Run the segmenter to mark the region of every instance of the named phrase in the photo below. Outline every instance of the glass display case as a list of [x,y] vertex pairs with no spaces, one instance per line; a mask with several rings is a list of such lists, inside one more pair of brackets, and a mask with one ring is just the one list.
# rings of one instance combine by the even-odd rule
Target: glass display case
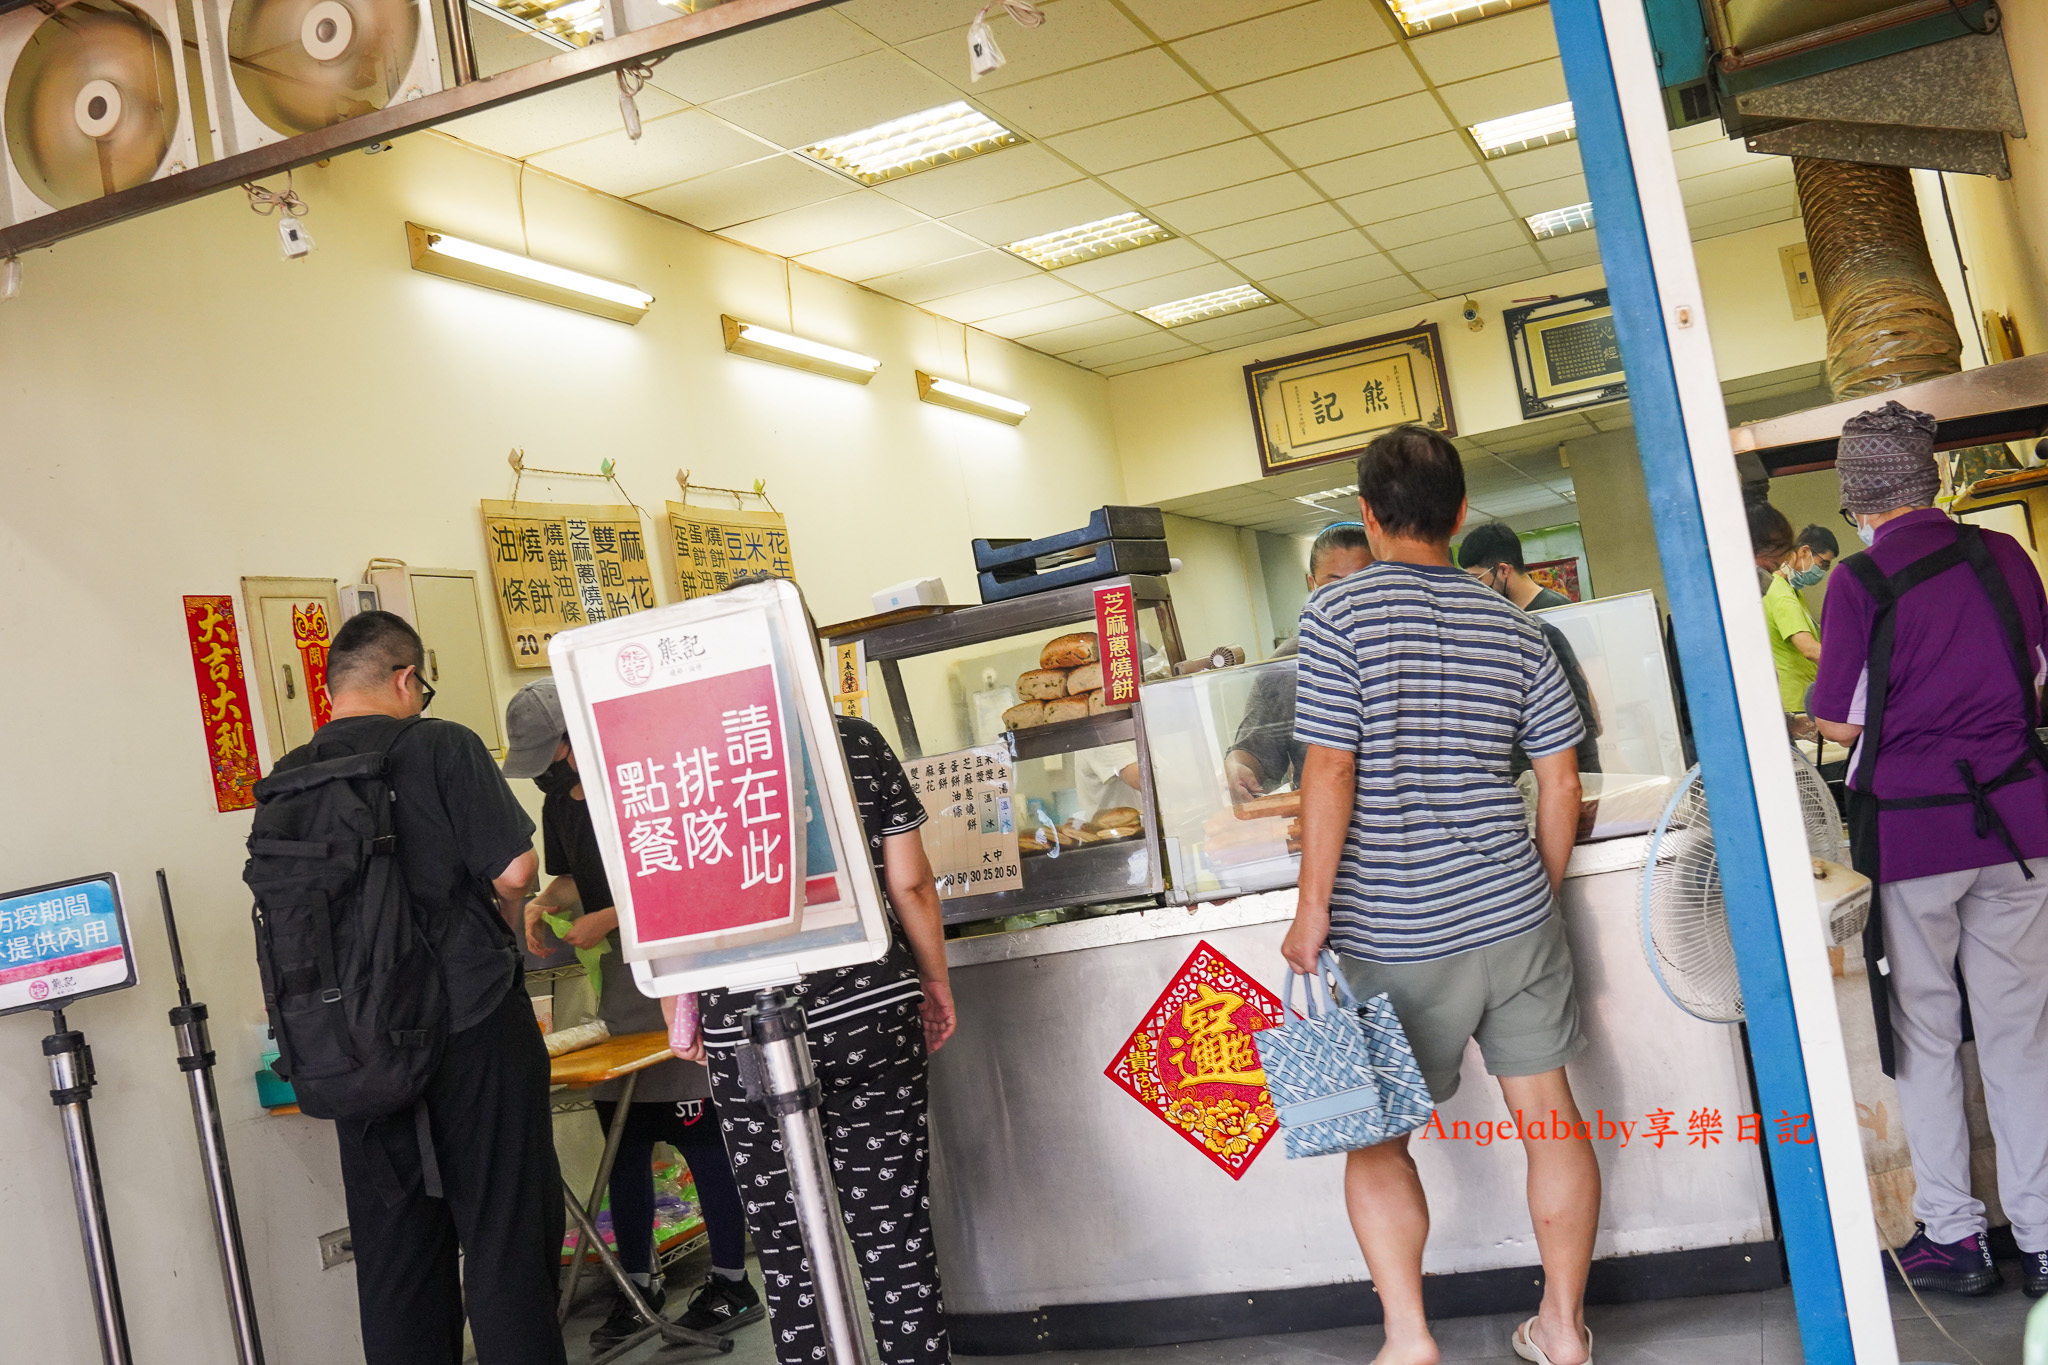
[[1112,901],[1155,900],[1166,888],[1144,714],[1154,689],[1145,686],[1135,704],[1108,708],[1100,690],[1102,659],[1096,632],[1096,590],[1128,585],[1134,598],[1137,665],[1144,680],[1168,678],[1184,656],[1168,588],[1162,578],[1132,575],[979,606],[918,608],[820,629],[828,648],[857,647],[856,671],[863,679],[865,711],[897,751],[930,818],[924,832],[948,925]]

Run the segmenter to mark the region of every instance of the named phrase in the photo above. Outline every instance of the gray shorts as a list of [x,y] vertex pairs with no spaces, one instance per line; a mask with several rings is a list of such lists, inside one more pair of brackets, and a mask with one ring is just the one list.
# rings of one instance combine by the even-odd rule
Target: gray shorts
[[1339,961],[1347,982],[1361,1002],[1382,992],[1389,996],[1434,1100],[1445,1102],[1459,1089],[1462,1056],[1468,1040],[1477,1039],[1488,1072],[1495,1076],[1532,1076],[1563,1066],[1586,1047],[1573,988],[1573,963],[1556,906],[1542,926],[1494,945],[1419,963],[1381,964],[1341,955]]

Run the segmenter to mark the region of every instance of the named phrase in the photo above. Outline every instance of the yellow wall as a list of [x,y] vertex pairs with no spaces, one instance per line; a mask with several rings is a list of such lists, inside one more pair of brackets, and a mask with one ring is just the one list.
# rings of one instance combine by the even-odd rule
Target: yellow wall
[[[1122,495],[1103,380],[1006,342],[974,336],[973,380],[1035,406],[1016,429],[917,403],[911,369],[960,373],[961,328],[850,285],[796,272],[796,329],[882,357],[885,368],[866,389],[724,354],[718,313],[785,323],[784,265],[611,199],[528,174],[527,213],[535,255],[643,284],[659,301],[635,329],[410,271],[400,226],[407,218],[519,247],[511,167],[428,134],[373,159],[354,154],[296,176],[319,250],[304,263],[280,260],[274,226],[229,192],[28,256],[23,298],[0,307],[0,530],[8,779],[0,793],[5,887],[116,869],[131,899],[143,984],[71,1012],[96,1049],[103,1085],[94,1106],[129,1314],[140,1356],[161,1365],[215,1365],[231,1356],[185,1096],[163,1012],[174,1002],[150,875],[169,869],[195,990],[213,1007],[223,1095],[270,1359],[308,1365],[359,1361],[352,1270],[319,1271],[315,1236],[346,1223],[328,1124],[258,1115],[251,1082],[260,1005],[240,869],[249,816],[213,812],[179,594],[237,592],[241,574],[355,577],[371,555],[483,570],[478,500],[508,495],[507,448],[521,445],[534,465],[591,469],[610,455],[640,505],[658,512],[679,465],[707,484],[741,485],[761,476],[789,519],[797,567],[821,621],[867,613],[875,587],[942,572],[956,601],[974,601],[969,538],[1063,530]],[[0,1024],[0,1148],[8,1152],[0,1219],[16,1246],[0,1328],[9,1359],[70,1365],[96,1358],[63,1154],[37,1046],[45,1021],[21,1016]],[[524,496],[607,501],[601,484],[528,480]],[[499,659],[500,702],[518,682]]]

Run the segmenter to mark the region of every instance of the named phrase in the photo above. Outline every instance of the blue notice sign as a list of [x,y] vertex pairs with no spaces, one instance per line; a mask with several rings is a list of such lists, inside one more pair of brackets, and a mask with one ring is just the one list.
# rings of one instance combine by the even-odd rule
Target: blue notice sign
[[0,895],[0,1015],[36,1008],[55,1008],[72,1000],[134,985],[136,976],[117,879],[111,872]]

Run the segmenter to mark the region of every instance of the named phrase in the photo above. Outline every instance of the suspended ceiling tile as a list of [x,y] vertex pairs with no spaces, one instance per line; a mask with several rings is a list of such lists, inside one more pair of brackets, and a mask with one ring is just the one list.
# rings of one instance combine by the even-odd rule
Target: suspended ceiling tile
[[1558,42],[1547,5],[1508,12],[1478,23],[1465,23],[1428,33],[1410,40],[1409,48],[1433,84],[1443,86],[1558,54]]
[[1320,196],[1300,175],[1291,173],[1159,205],[1151,216],[1184,234],[1197,233],[1319,202]]
[[954,227],[992,245],[1002,246],[1014,241],[1083,224],[1130,211],[1130,204],[1094,180],[1083,180],[952,215],[944,220]]
[[1213,87],[1222,89],[1270,78],[1311,64],[1393,44],[1395,40],[1381,6],[1359,0],[1316,0],[1310,3],[1173,42],[1171,49]]
[[1316,166],[1304,172],[1312,182],[1333,198],[1356,194],[1459,169],[1470,169],[1484,175],[1478,166],[1478,156],[1465,137],[1452,131]]
[[1767,160],[1786,160],[1782,158],[1750,153],[1741,139],[1718,138],[1710,141],[1673,149],[1674,161],[1680,178],[1684,179]]
[[649,83],[688,101],[701,104],[763,87],[879,49],[881,45],[871,34],[846,20],[837,9],[806,14],[674,52],[656,65]]
[[1583,230],[1564,236],[1539,240],[1536,247],[1551,270],[1562,270],[1598,264],[1600,260],[1597,233],[1591,230]]
[[1097,298],[1084,296],[1034,308],[979,320],[976,325],[979,329],[1000,336],[1014,338],[1118,316],[1121,311]]
[[793,257],[923,222],[921,216],[869,190],[858,190],[852,194],[727,227],[722,235],[779,255]]
[[1383,280],[1398,273],[1398,266],[1383,256],[1376,255],[1356,260],[1339,262],[1260,280],[1259,287],[1273,296],[1292,302],[1299,298],[1311,297]]
[[1361,223],[1374,224],[1432,209],[1445,209],[1483,198],[1498,199],[1493,183],[1479,166],[1469,164],[1458,168],[1340,198],[1338,206]]
[[[1768,188],[1687,207],[1687,221],[1697,236],[1702,228],[1715,228],[1715,236],[1768,222],[1782,221],[1800,216],[1796,193],[1791,185]],[[1740,221],[1741,227],[1727,226]]]
[[923,305],[931,311],[962,321],[971,322],[1021,311],[1043,305],[1082,297],[1081,292],[1040,271],[1032,276],[928,300]]
[[1372,281],[1342,286],[1330,291],[1290,297],[1289,301],[1300,311],[1317,317],[1336,312],[1366,313],[1401,306],[1403,300],[1417,292],[1414,282],[1400,274],[1392,274]]
[[1046,77],[976,98],[978,102],[1007,126],[1037,137],[1048,137],[1189,99],[1204,93],[1197,83],[1161,49],[1151,48],[1083,68]]
[[1193,323],[1174,329],[1185,339],[1216,349],[1246,345],[1278,336],[1296,334],[1310,328],[1310,323],[1282,305],[1275,304],[1245,312]]
[[1583,173],[1579,144],[1574,140],[1489,160],[1485,163],[1490,175],[1506,190]]
[[1064,268],[1057,272],[1057,278],[1094,293],[1211,263],[1213,257],[1190,239],[1176,238]]
[[1454,130],[1434,96],[1426,92],[1406,96],[1283,129],[1269,134],[1275,146],[1298,165],[1309,166]]
[[1105,344],[1070,353],[1062,357],[1073,363],[1091,369],[1102,365],[1119,363],[1183,350],[1187,344],[1164,329],[1151,328],[1147,331],[1128,340]]
[[1506,197],[1514,212],[1525,218],[1536,213],[1583,204],[1590,202],[1590,193],[1582,174],[1507,191]]
[[1259,138],[1248,137],[1102,176],[1110,186],[1141,204],[1166,202],[1286,172],[1291,168]]
[[802,158],[784,154],[715,172],[634,197],[636,202],[706,230],[712,231],[852,193],[858,188],[853,182]]
[[1347,229],[1350,225],[1338,211],[1327,203],[1316,203],[1305,207],[1196,234],[1195,240],[1218,255],[1227,258],[1277,247]]
[[1464,293],[1539,277],[1545,269],[1534,248],[1525,245],[1482,256],[1462,259],[1446,264],[1412,272],[1420,284],[1441,296]]
[[800,256],[799,263],[845,280],[862,281],[895,273],[920,265],[941,262],[977,253],[983,245],[938,223],[925,222]]
[[1043,278],[1043,272],[1033,265],[1005,252],[985,248],[972,254],[940,262],[922,265],[865,281],[866,286],[896,298],[915,304],[962,294],[978,289],[1029,278]]
[[1790,158],[1772,157],[1746,165],[1702,175],[1681,182],[1682,197],[1688,205],[1699,205],[1773,188],[1795,186]]
[[1035,349],[1062,356],[1158,333],[1155,324],[1126,313],[1119,313],[1113,316],[1021,336],[1017,339]]
[[[516,159],[597,136],[623,127],[616,83],[609,79],[587,81],[541,93],[444,124],[439,129],[463,140]],[[683,103],[651,87],[641,93],[638,103],[644,121],[681,111]]]
[[1094,367],[1097,373],[1110,377],[1159,366],[1204,353],[1201,347],[1183,344],[1171,351],[1163,352],[1150,357],[1113,364],[1102,364]]
[[1399,46],[1388,46],[1299,70],[1268,80],[1237,87],[1229,91],[1226,99],[1259,129],[1280,128],[1424,90],[1424,82]]
[[965,50],[965,28],[972,15],[963,18],[961,4],[956,0],[843,0],[832,11],[870,32],[886,44],[901,45],[946,30],[958,30],[961,35],[961,49]]
[[1670,142],[1674,149],[1689,147],[1719,140],[1725,140],[1725,135],[1720,121],[1712,119],[1670,131]]
[[1298,243],[1232,258],[1230,264],[1255,280],[1283,276],[1315,267],[1379,255],[1376,247],[1358,230],[1348,230]]
[[1048,145],[1086,170],[1098,175],[1244,137],[1247,131],[1243,122],[1215,97],[1205,96],[1100,124],[1050,139]]
[[[1439,242],[1448,237],[1474,229],[1509,220],[1511,216],[1506,204],[1497,196],[1488,196],[1369,224],[1367,230],[1382,247],[1390,250],[1427,242]],[[1526,241],[1526,230],[1518,228]]]
[[1028,144],[1012,146],[882,183],[874,188],[880,193],[936,218],[1076,181],[1081,174],[1040,145]]
[[980,95],[1148,47],[1152,40],[1107,0],[1064,0],[1047,10],[1048,22],[1037,29],[1026,29],[1011,21],[998,4],[988,14],[991,33],[1006,58],[1006,64],[977,81],[971,75],[965,32],[973,13],[964,6],[956,29],[935,34],[901,48],[910,57],[960,90]]
[[1560,59],[1552,58],[1441,87],[1440,92],[1455,119],[1465,126],[1566,101],[1568,97]]
[[1515,221],[1504,221],[1464,231],[1447,230],[1392,249],[1393,256],[1405,268],[1412,271],[1443,265],[1464,258],[1470,258],[1528,243],[1530,239],[1525,225]]
[[1133,284],[1102,290],[1101,297],[1121,307],[1134,311],[1240,285],[1245,282],[1241,275],[1222,264],[1210,264]]
[[635,143],[621,129],[530,158],[533,164],[605,193],[628,196],[759,159],[775,151],[703,112],[688,109],[643,123],[643,137]]
[[1303,4],[1305,0],[1124,0],[1126,7],[1160,39],[1168,42],[1205,30],[1237,24],[1250,18]]
[[1312,315],[1319,326],[1334,326],[1380,315],[1431,301],[1434,296],[1427,292],[1410,289],[1404,293],[1363,305],[1357,305],[1328,312],[1316,312]]
[[958,100],[957,91],[895,51],[882,50],[819,69],[789,80],[714,102],[708,107],[718,115],[785,148],[794,149]]

